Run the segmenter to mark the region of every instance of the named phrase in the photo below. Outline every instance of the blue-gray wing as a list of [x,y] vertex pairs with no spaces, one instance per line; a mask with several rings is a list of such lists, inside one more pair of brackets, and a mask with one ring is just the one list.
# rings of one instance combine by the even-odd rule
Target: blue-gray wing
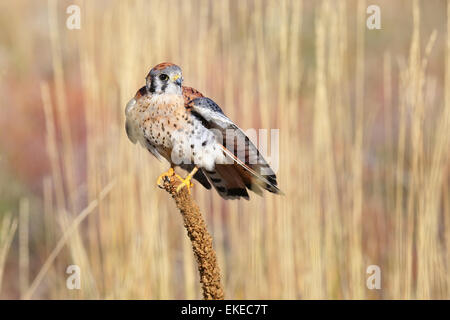
[[234,163],[241,167],[236,169],[244,180],[247,187],[260,194],[259,186],[271,192],[277,193],[281,193],[277,186],[276,175],[270,167],[259,151],[242,130],[227,117],[219,106],[212,100],[206,97],[201,97],[191,100],[186,107],[191,110],[191,114],[200,119],[206,128],[219,130],[222,136],[217,138],[222,139],[221,143],[227,156],[233,159]]

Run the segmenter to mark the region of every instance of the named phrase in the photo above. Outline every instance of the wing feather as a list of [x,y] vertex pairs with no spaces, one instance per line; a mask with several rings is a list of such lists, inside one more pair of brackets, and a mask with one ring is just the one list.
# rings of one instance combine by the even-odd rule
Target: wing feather
[[265,160],[256,147],[240,128],[233,123],[223,112],[221,108],[212,100],[203,96],[197,97],[187,103],[186,108],[190,109],[192,114],[201,120],[205,127],[212,129],[218,129],[221,133],[223,151],[234,164],[240,166],[244,170],[238,170],[242,179],[249,178],[245,176],[249,173],[251,183],[246,182],[246,186],[251,190],[259,194],[261,191],[259,186],[273,193],[282,194],[281,190],[277,186],[276,175]]

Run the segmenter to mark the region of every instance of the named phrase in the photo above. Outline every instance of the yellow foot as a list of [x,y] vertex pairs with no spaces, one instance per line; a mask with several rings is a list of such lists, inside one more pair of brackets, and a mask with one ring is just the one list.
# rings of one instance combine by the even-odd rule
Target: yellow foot
[[198,169],[196,166],[189,175],[184,179],[178,176],[180,178],[181,182],[181,184],[177,187],[176,192],[179,192],[182,188],[186,186],[188,189],[189,195],[190,193],[190,188],[194,186],[193,185],[190,181],[198,170]]
[[175,175],[177,176],[179,175],[176,175],[173,168],[171,168],[166,172],[162,173],[158,178],[157,181],[157,185],[162,188],[163,186],[163,181],[164,181],[166,177],[171,177]]
[[188,176],[184,179],[178,176],[181,182],[181,184],[177,186],[176,192],[179,192],[182,188],[186,186],[188,189],[189,194],[191,193],[190,188],[194,186],[192,182],[190,181],[192,177]]

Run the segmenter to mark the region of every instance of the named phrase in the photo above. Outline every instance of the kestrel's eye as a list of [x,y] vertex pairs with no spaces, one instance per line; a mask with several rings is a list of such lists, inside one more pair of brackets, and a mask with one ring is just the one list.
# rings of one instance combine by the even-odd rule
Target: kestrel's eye
[[167,81],[169,79],[168,75],[164,74],[161,74],[159,77],[160,80],[163,81]]

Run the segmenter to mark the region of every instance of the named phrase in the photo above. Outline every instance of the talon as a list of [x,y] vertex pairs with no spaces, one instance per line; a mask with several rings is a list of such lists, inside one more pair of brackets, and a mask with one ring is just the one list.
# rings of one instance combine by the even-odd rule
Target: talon
[[158,178],[157,181],[157,185],[161,188],[163,188],[163,179],[164,181],[170,177],[175,175],[174,170],[175,169],[171,168],[166,172],[162,173]]
[[190,188],[194,186],[192,182],[190,182],[191,177],[187,176],[186,179],[182,179],[180,176],[181,183],[182,182],[181,184],[177,186],[176,192],[179,192],[185,185],[188,189],[189,194],[191,193]]
[[198,170],[198,169],[196,166],[189,174],[185,179],[182,178],[178,176],[181,182],[181,184],[177,186],[176,192],[179,192],[185,185],[188,189],[189,194],[191,193],[190,188],[194,186],[190,181]]

